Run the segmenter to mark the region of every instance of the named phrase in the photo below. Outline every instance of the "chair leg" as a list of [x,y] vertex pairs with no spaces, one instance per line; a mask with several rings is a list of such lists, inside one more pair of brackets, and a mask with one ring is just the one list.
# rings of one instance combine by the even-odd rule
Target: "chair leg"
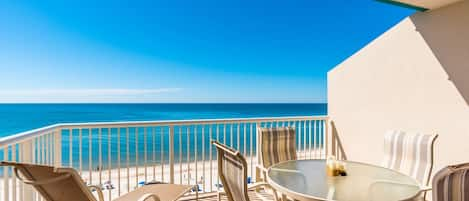
[[[256,176],[256,182],[261,182],[262,180],[261,175],[261,171],[259,167],[257,167],[255,168]],[[260,188],[256,188],[255,190],[256,192],[260,192]]]
[[284,195],[282,192],[282,196],[281,200],[283,201],[287,201],[287,197],[285,193]]
[[217,200],[220,201],[221,201],[221,193],[219,192],[217,192]]
[[[276,190],[271,187],[270,188],[269,190],[271,191],[274,198],[274,200],[279,201],[280,201],[281,198],[278,197],[278,194]],[[264,188],[264,191],[267,191],[267,188]]]

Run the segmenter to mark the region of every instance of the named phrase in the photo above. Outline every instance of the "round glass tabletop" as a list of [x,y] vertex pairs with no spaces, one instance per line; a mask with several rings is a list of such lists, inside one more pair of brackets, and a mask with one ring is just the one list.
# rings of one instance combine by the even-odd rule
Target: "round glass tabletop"
[[412,197],[418,193],[420,189],[417,181],[406,175],[390,169],[362,163],[345,161],[347,176],[338,176],[336,177],[328,176],[326,172],[326,160],[298,160],[296,161],[288,161],[277,164],[268,169],[267,181],[278,191],[298,200],[326,200],[349,201],[391,201],[402,200]]

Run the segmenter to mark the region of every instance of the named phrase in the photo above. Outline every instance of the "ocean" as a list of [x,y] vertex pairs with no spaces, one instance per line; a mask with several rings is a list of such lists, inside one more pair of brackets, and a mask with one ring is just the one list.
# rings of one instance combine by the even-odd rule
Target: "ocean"
[[323,115],[327,115],[327,104],[320,103],[314,104],[210,104],[205,104],[0,104],[0,138],[6,136],[33,129],[58,123],[100,122],[133,121],[168,120],[211,119],[224,118],[270,117],[295,116],[302,116]]
[[[33,129],[58,123],[103,122],[132,121],[173,120],[268,117],[305,116],[327,115],[327,104],[0,104],[0,138]],[[75,168],[80,168],[77,163],[81,156],[82,169],[89,169],[88,165],[94,169],[102,168],[115,167],[118,162],[117,153],[130,160],[130,165],[142,165],[147,158],[155,163],[167,163],[169,142],[168,137],[169,127],[145,127],[144,128],[112,129],[81,129],[81,138],[79,138],[80,130],[76,129],[71,131],[67,129],[62,130],[62,164],[66,166],[70,163],[70,155]],[[255,130],[243,130],[244,123],[223,125],[188,126],[175,128],[174,154],[180,162],[190,161],[194,159],[195,146],[198,146],[197,157],[202,158],[201,148],[204,143],[206,157],[213,156],[215,149],[209,153],[211,139],[218,139],[228,145],[240,150],[253,147],[255,151],[255,142],[251,143],[251,136],[255,135]],[[304,130],[316,129],[314,139],[319,139],[314,144],[322,144],[320,123],[316,121],[317,125],[303,124]],[[207,137],[209,128],[220,132]],[[4,150],[0,150],[0,160],[4,160]],[[303,138],[304,141],[313,139],[312,135]],[[36,151],[36,158],[41,158],[40,151]],[[10,146],[8,157],[10,161],[12,156]],[[42,146],[40,142],[35,142],[37,148]],[[144,157],[144,149],[149,153]],[[242,143],[238,144],[236,139],[240,139]],[[297,139],[301,142],[300,135],[297,135]],[[121,165],[129,162],[122,160]],[[202,127],[206,129],[202,136]],[[94,150],[90,152],[89,146]],[[296,131],[301,133],[303,129]],[[300,126],[296,121],[296,126]]]

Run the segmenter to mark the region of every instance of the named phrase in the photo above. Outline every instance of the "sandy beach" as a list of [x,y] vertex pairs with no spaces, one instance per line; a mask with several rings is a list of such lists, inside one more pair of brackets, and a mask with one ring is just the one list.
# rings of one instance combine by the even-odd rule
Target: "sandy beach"
[[[168,164],[161,165],[159,164],[147,164],[147,166],[142,165],[137,167],[133,166],[128,167],[124,166],[108,169],[104,169],[100,171],[83,171],[77,170],[86,184],[102,186],[105,199],[110,200],[117,197],[142,185],[146,182],[161,182],[170,183],[170,168]],[[212,192],[217,190],[217,186],[220,182],[218,178],[217,167],[217,160],[206,160],[188,163],[180,163],[176,162],[174,165],[174,183],[179,184],[199,184],[199,193]],[[248,164],[248,175],[251,179],[251,183],[255,181],[255,167],[257,164],[257,157],[251,157],[247,156],[246,160]],[[298,159],[303,159],[316,158],[320,157],[320,152],[306,152],[298,153]],[[17,196],[21,190],[21,185],[17,179]],[[4,183],[3,179],[0,182],[3,190]],[[9,185],[12,186],[12,179],[10,179]]]
[[[110,193],[113,198],[130,190],[131,191],[146,182],[161,182],[170,183],[170,168],[168,164],[164,164],[163,167],[159,164],[148,164],[147,166],[131,167],[121,166],[120,168],[104,169],[100,171],[83,171],[81,174],[84,181],[88,184],[97,185],[102,184],[104,194],[108,198]],[[186,163],[174,163],[174,183],[179,184],[199,184],[199,192],[211,192],[217,189],[217,184],[219,183],[217,171],[217,160],[206,160],[205,162],[201,161]],[[247,157],[246,159],[249,167],[248,176],[254,180],[255,170],[255,165],[257,165],[257,157]]]

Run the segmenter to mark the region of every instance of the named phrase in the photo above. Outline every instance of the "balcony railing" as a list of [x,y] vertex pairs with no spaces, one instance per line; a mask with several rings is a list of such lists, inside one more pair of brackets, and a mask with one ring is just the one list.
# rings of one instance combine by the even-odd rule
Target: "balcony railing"
[[[75,168],[87,184],[102,185],[107,200],[113,199],[142,185],[146,182],[154,181],[171,183],[190,184],[198,184],[201,192],[214,192],[220,187],[217,173],[216,150],[210,144],[210,140],[217,140],[241,151],[247,159],[249,168],[248,175],[251,179],[255,179],[256,151],[256,127],[273,127],[294,126],[297,130],[297,155],[301,159],[325,158],[326,154],[336,153],[336,142],[330,143],[336,138],[328,136],[328,119],[324,116],[307,116],[299,117],[251,118],[202,120],[160,121],[58,124],[18,134],[0,139],[0,159],[4,160]],[[0,200],[42,200],[38,194],[30,187],[19,182],[12,174],[12,169],[8,167],[3,167],[0,173]]]

